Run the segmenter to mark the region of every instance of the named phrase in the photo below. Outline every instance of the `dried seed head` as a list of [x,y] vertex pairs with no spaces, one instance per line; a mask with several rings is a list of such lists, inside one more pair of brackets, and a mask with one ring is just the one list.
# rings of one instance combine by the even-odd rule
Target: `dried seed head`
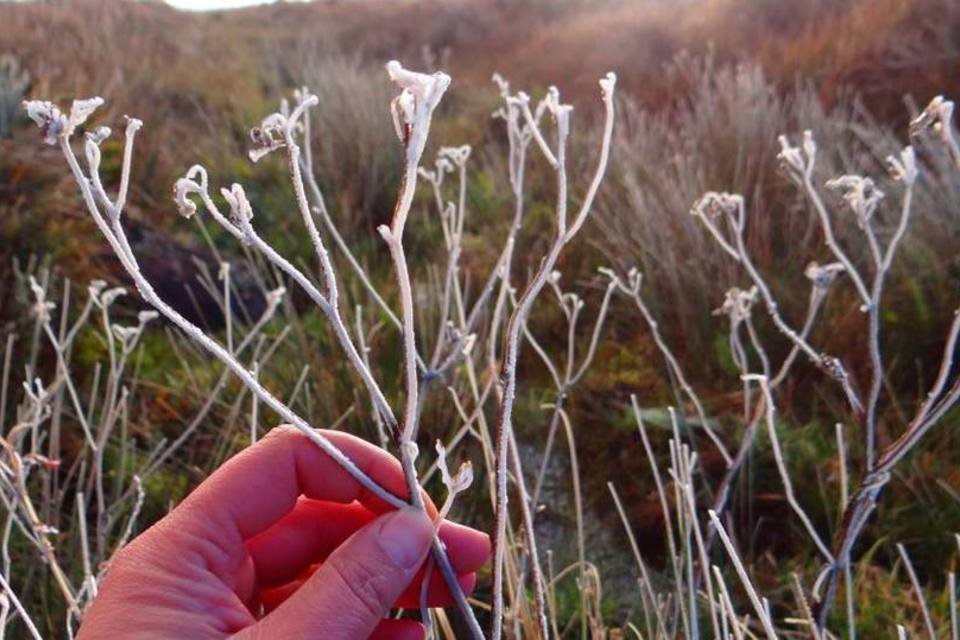
[[501,96],[505,98],[509,96],[510,87],[508,82],[499,72],[494,72],[492,75],[492,80],[497,86]]
[[643,274],[636,267],[631,267],[628,271],[627,276],[629,288],[633,291],[638,292],[642,284]]
[[60,135],[66,128],[67,120],[56,105],[48,101],[31,100],[22,102],[28,116],[40,129],[43,135],[43,140],[46,144],[55,145]]
[[104,101],[99,97],[86,99],[73,100],[69,115],[65,116],[53,102],[36,100],[24,101],[23,105],[28,115],[37,125],[41,130],[44,136],[44,142],[54,145],[61,136],[67,138],[72,135],[77,127],[85,123],[90,116]]
[[951,135],[952,116],[955,104],[939,95],[934,97],[922,113],[913,120],[910,125],[910,135],[917,135],[928,129],[932,130],[945,141],[949,139]]
[[31,309],[32,313],[41,323],[45,323],[50,320],[52,312],[55,308],[56,304],[46,299],[46,293],[32,275],[29,279],[29,285],[35,299],[35,302]]
[[808,161],[812,164],[813,159],[815,158],[817,147],[811,130],[808,129],[803,132],[803,136],[802,147],[804,152],[807,157]]
[[602,96],[604,100],[608,100],[612,99],[615,89],[617,78],[616,74],[611,71],[598,81],[602,91]]
[[206,169],[199,165],[195,165],[190,168],[185,176],[177,180],[174,185],[174,199],[177,205],[179,214],[187,218],[193,217],[197,209],[196,204],[191,200],[189,196],[195,194],[206,194],[208,186]]
[[690,212],[693,216],[714,220],[725,214],[730,215],[738,214],[744,203],[742,195],[723,192],[715,192],[711,191],[706,193],[699,199],[694,204]]
[[127,135],[131,135],[140,130],[143,126],[143,122],[139,119],[127,116],[124,116],[127,124],[126,131]]
[[[438,152],[438,171],[441,160],[446,159],[455,166],[459,168],[465,165],[471,154],[472,149],[470,145],[464,145],[457,147],[441,147]],[[450,167],[449,171],[452,171],[452,167]]]
[[390,103],[395,129],[399,139],[406,145],[414,128],[425,125],[450,83],[450,77],[444,73],[426,74],[407,70],[395,59],[385,65],[390,79],[401,88],[401,93]]
[[834,379],[842,381],[847,378],[847,374],[843,365],[840,359],[825,353],[820,353],[820,364],[824,371]]
[[436,440],[435,447],[438,455],[437,464],[441,474],[442,481],[451,495],[455,495],[467,489],[471,486],[473,479],[473,475],[472,464],[468,461],[463,462],[457,472],[456,476],[451,476],[446,459],[446,451],[444,446],[440,440]]
[[811,131],[805,129],[800,147],[792,146],[786,135],[779,135],[778,140],[781,150],[777,157],[782,171],[795,182],[801,182],[813,169],[817,147]]
[[805,276],[811,281],[814,287],[824,291],[829,288],[839,274],[846,270],[842,263],[836,262],[821,266],[816,262],[812,260],[807,266],[804,272]]
[[440,72],[428,74],[406,70],[397,60],[391,60],[385,66],[391,80],[395,83],[404,91],[408,92],[417,104],[417,107],[422,107],[434,108],[451,81],[447,74]]
[[233,183],[230,190],[221,187],[221,194],[227,202],[230,207],[233,219],[242,225],[249,222],[253,216],[252,208],[245,194],[243,187],[238,183]]
[[413,95],[405,89],[402,93],[391,101],[391,110],[395,131],[400,141],[405,144],[409,138],[415,117],[415,107]]
[[619,278],[614,270],[608,267],[601,267],[603,266],[597,268],[598,273],[608,278],[612,281],[618,281]]
[[278,305],[281,303],[286,293],[286,288],[282,286],[268,292],[266,296],[268,308],[274,311]]
[[42,404],[45,402],[49,395],[40,378],[38,377],[32,381],[26,380],[22,381],[22,386],[29,400],[36,404]]
[[909,186],[914,184],[918,176],[918,172],[915,153],[911,146],[907,146],[899,153],[899,158],[892,155],[887,157],[887,163],[891,174],[894,179],[900,181]]
[[159,317],[159,313],[154,310],[145,310],[138,313],[138,321],[140,325],[144,325],[152,321],[157,319]]
[[826,186],[830,189],[841,192],[844,200],[856,216],[858,226],[862,229],[866,227],[884,196],[883,192],[877,189],[872,178],[855,175],[844,175],[827,181]]
[[476,344],[477,340],[477,333],[469,333],[464,337],[461,352],[464,357],[468,357],[473,350]]
[[412,441],[401,442],[401,447],[406,457],[412,462],[416,460],[419,454],[419,448],[416,442]]
[[129,348],[136,339],[140,332],[141,327],[128,327],[115,324],[111,326],[114,336],[121,342],[124,349]]
[[726,291],[723,303],[719,308],[713,311],[713,315],[725,315],[729,317],[730,321],[733,325],[737,325],[750,317],[751,311],[757,297],[758,290],[755,285],[748,290],[744,290],[737,287],[733,287]]
[[573,106],[561,102],[559,91],[556,86],[550,86],[547,93],[538,106],[538,114],[542,112],[544,109],[552,115],[556,123],[558,134],[561,140],[567,137],[569,129],[570,116],[573,110]]
[[106,287],[106,281],[99,279],[95,279],[89,283],[88,288],[88,295],[95,301],[98,299],[101,293]]
[[250,137],[254,146],[249,152],[250,159],[254,162],[285,145],[285,138],[289,120],[283,113],[273,113],[262,120],[260,125],[250,130]]
[[122,287],[114,287],[102,293],[97,300],[97,305],[106,310],[117,299],[121,296],[126,295],[127,293],[126,289]]
[[571,312],[582,308],[583,302],[577,294],[572,292],[563,293],[561,299],[561,303]]
[[69,135],[73,132],[74,128],[85,123],[92,113],[104,103],[103,99],[99,97],[92,97],[94,98],[75,100],[72,103],[68,122],[69,124],[69,130],[66,135]]
[[94,144],[99,145],[111,135],[111,129],[106,126],[99,126],[92,131],[86,133],[86,138]]

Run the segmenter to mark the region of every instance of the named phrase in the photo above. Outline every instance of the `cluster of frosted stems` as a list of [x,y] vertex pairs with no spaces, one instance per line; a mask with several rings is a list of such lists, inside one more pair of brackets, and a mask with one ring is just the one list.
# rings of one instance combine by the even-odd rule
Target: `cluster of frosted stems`
[[[716,636],[777,635],[770,610],[753,585],[722,522],[731,487],[761,425],[765,425],[788,504],[824,560],[824,569],[811,589],[812,607],[798,578],[795,583],[812,634],[820,637],[841,575],[849,578],[850,552],[893,468],[960,397],[960,384],[949,385],[952,358],[960,330],[960,315],[950,329],[940,373],[902,435],[878,452],[876,422],[884,369],[880,343],[880,311],[884,283],[908,225],[918,164],[911,146],[887,159],[892,180],[903,188],[900,217],[885,243],[875,228],[875,214],[886,198],[872,178],[847,174],[826,182],[850,211],[866,242],[866,259],[854,259],[833,233],[834,219],[814,180],[818,146],[808,130],[797,145],[781,135],[778,159],[786,176],[800,187],[819,221],[830,260],[809,263],[804,272],[811,294],[802,322],[785,317],[776,296],[747,249],[747,205],[742,195],[709,191],[689,210],[726,255],[741,268],[747,284],[729,288],[715,313],[729,319],[731,349],[744,392],[744,432],[735,450],[725,441],[681,367],[643,296],[641,272],[600,269],[608,283],[585,356],[577,358],[575,333],[585,301],[561,288],[557,264],[561,251],[585,224],[608,164],[614,116],[614,75],[599,80],[605,113],[597,167],[577,209],[571,210],[567,166],[572,109],[553,86],[537,104],[496,75],[504,105],[494,114],[505,123],[509,142],[508,175],[515,202],[513,221],[489,276],[470,306],[458,273],[465,221],[465,174],[471,147],[441,146],[432,168],[421,164],[433,114],[450,83],[448,75],[411,72],[394,61],[387,65],[388,74],[401,90],[389,109],[404,156],[404,172],[391,223],[377,229],[390,250],[401,308],[396,314],[374,288],[334,226],[300,140],[309,145],[309,110],[320,102],[306,90],[298,91],[292,108],[286,102],[251,131],[253,162],[277,152],[286,158],[299,211],[316,254],[321,283],[317,284],[269,245],[254,229],[254,208],[239,183],[219,190],[230,211],[222,214],[212,197],[206,169],[194,165],[173,187],[178,211],[189,217],[202,210],[238,240],[262,253],[290,282],[303,289],[328,319],[334,336],[367,391],[384,446],[392,442],[400,454],[412,504],[423,507],[417,466],[419,413],[431,382],[462,366],[477,408],[472,417],[452,392],[465,425],[449,443],[436,442],[437,457],[427,476],[438,470],[448,495],[439,513],[446,516],[456,495],[470,488],[474,473],[469,461],[451,474],[447,454],[467,432],[481,432],[495,515],[490,638],[499,639],[511,620],[518,635],[518,604],[507,612],[503,590],[507,581],[508,477],[517,485],[525,553],[510,590],[518,603],[530,577],[537,635],[551,635],[546,588],[535,535],[535,515],[549,453],[560,427],[566,432],[572,455],[575,449],[564,403],[593,359],[612,295],[619,291],[635,304],[697,422],[671,411],[671,470],[677,494],[669,500],[635,402],[636,417],[664,510],[674,583],[690,587],[667,598],[688,636],[698,635],[698,613],[705,586],[712,630]],[[842,525],[829,542],[795,498],[776,424],[775,392],[801,354],[838,384],[864,434],[866,461],[860,484],[844,499]],[[120,223],[129,183],[132,146],[141,122],[128,118],[119,192],[109,197],[99,177],[100,145],[111,133],[103,126],[85,134],[86,172],[75,156],[70,140],[103,100],[76,100],[66,115],[50,102],[30,101],[25,106],[47,143],[60,145],[91,214],[146,302],[219,359],[283,420],[294,425],[371,491],[396,507],[407,502],[383,489],[286,404],[274,397],[232,352],[167,306],[144,278]],[[419,178],[431,187],[447,253],[447,271],[442,283],[440,324],[432,354],[418,352],[413,294],[403,239]],[[318,216],[376,306],[400,333],[403,347],[404,410],[396,415],[372,372],[358,306],[356,339],[341,316],[338,275],[314,217]],[[511,421],[517,393],[517,365],[523,340],[531,346],[551,374],[556,391],[543,466],[529,492]],[[535,272],[524,286],[514,284],[513,267],[517,234],[524,217],[524,178],[529,146],[536,147],[557,178],[553,237]],[[856,385],[842,360],[815,347],[810,336],[823,301],[839,280],[849,282],[866,322],[870,364],[869,384]],[[692,444],[681,444],[681,423],[698,426],[725,461],[725,476],[715,488],[707,518],[698,510],[694,487],[699,457]],[[559,360],[546,353],[526,324],[534,303],[549,286],[570,330],[565,358]],[[719,537],[747,593],[759,625],[750,630],[737,614],[719,569],[709,564],[710,545]],[[953,103],[937,97],[911,126],[915,135],[931,128],[960,168],[960,157],[951,122]],[[634,545],[634,552],[645,581],[640,591],[650,633],[663,637],[677,633]],[[443,572],[473,637],[482,635],[472,610],[457,583],[442,545],[436,539],[431,564]],[[760,308],[790,349],[779,364],[770,355],[756,326]],[[589,581],[582,522],[578,518],[579,568],[584,612]],[[123,344],[134,341],[154,313],[148,312],[135,327],[116,327],[114,336]],[[488,426],[482,407],[491,393],[497,398],[497,423]],[[448,202],[442,195],[446,179],[458,179],[458,198]],[[490,382],[481,389],[478,364]]]
[[[499,407],[493,470],[496,518],[492,638],[502,634],[507,504],[506,485],[509,451],[517,461],[511,419],[515,393],[518,346],[523,334],[533,339],[526,325],[531,305],[548,281],[557,288],[557,277],[549,278],[561,250],[585,222],[606,168],[612,138],[614,76],[610,74],[600,81],[606,119],[597,170],[573,218],[567,216],[566,150],[572,107],[562,103],[555,87],[531,110],[529,97],[521,92],[512,96],[505,81],[496,77],[506,104],[498,113],[506,123],[511,142],[509,177],[517,200],[514,222],[488,281],[472,308],[466,308],[457,263],[462,247],[465,214],[464,177],[471,150],[469,146],[441,147],[433,168],[420,166],[433,115],[451,80],[445,73],[414,73],[392,60],[386,67],[390,79],[401,89],[389,109],[404,156],[404,172],[391,223],[377,228],[390,251],[399,290],[400,313],[395,313],[374,288],[333,224],[311,166],[312,154],[301,152],[301,144],[309,145],[309,113],[320,101],[304,89],[296,92],[293,106],[286,102],[251,131],[250,160],[257,162],[274,153],[285,156],[299,210],[319,265],[319,283],[277,252],[254,228],[255,209],[240,183],[218,190],[229,211],[221,211],[211,194],[212,182],[205,168],[195,164],[174,185],[173,198],[179,213],[188,218],[202,211],[237,240],[261,253],[290,283],[301,288],[325,315],[339,345],[368,393],[384,446],[392,442],[399,453],[413,506],[425,509],[416,464],[419,413],[427,384],[462,363],[472,373],[483,308],[489,300],[495,304],[487,339],[490,371],[499,364],[501,371],[495,376]],[[115,195],[109,194],[100,177],[101,144],[111,135],[109,127],[93,127],[83,135],[85,169],[75,154],[72,139],[103,102],[100,98],[74,101],[67,114],[48,101],[27,101],[26,112],[41,130],[45,143],[60,146],[89,212],[144,300],[155,309],[141,314],[136,327],[117,327],[112,331],[121,345],[133,344],[148,321],[161,314],[219,360],[283,421],[294,425],[369,490],[396,508],[408,502],[378,485],[316,429],[261,384],[256,370],[241,363],[229,337],[226,346],[200,329],[162,300],[143,274],[121,224],[129,189],[134,140],[143,123],[128,117],[119,187]],[[443,299],[443,319],[432,358],[417,351],[414,300],[403,240],[419,177],[434,188],[448,255],[448,270]],[[327,244],[331,237],[371,297],[401,333],[403,347],[404,411],[396,415],[372,372],[358,305],[356,338],[342,317],[338,277]],[[558,176],[557,234],[541,270],[519,295],[510,280],[516,235],[522,220],[522,192],[524,153],[533,140]],[[452,474],[447,463],[448,447],[437,441],[435,465],[448,492],[439,516],[446,517],[457,494],[467,490],[473,481],[473,467],[466,461]],[[441,570],[473,637],[482,636],[475,615],[457,581],[442,544],[435,538],[430,566]],[[536,553],[531,507],[520,475],[525,534],[528,540],[542,635],[547,636],[543,578]],[[563,389],[575,384],[592,358],[609,297],[608,291],[587,360],[576,370],[568,368]],[[445,176],[459,174],[460,202],[444,202],[442,191]],[[557,294],[572,323],[583,304],[573,295]],[[556,127],[557,146],[551,148],[542,129],[542,118],[549,113]],[[270,306],[275,309],[284,292],[270,292]],[[330,234],[325,239],[315,220],[319,215]],[[504,353],[498,355],[495,344],[502,330]],[[229,265],[221,266],[221,280],[229,279]],[[487,392],[475,397],[481,407]],[[424,622],[431,618],[423,603]]]

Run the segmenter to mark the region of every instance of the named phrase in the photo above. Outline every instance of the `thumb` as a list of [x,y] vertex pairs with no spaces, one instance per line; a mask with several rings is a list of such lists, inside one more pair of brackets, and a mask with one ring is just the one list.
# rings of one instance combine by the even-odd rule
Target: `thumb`
[[360,529],[332,553],[321,566],[293,595],[255,626],[255,636],[266,638],[312,638],[317,637],[352,639],[368,638],[415,576],[430,547],[434,532],[433,524],[421,511],[411,506],[385,514]]

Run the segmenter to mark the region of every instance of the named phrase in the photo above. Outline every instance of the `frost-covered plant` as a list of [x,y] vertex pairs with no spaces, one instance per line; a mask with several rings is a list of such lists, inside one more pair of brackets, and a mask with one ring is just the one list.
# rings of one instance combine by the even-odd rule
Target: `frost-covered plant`
[[[474,401],[480,416],[495,386],[499,419],[495,432],[484,424],[481,439],[488,462],[496,519],[491,637],[499,638],[504,620],[504,571],[507,546],[507,471],[511,463],[522,500],[523,521],[538,608],[538,628],[542,636],[548,636],[544,577],[539,567],[532,519],[512,426],[519,347],[533,303],[547,283],[563,247],[571,241],[586,221],[608,163],[613,126],[613,74],[599,81],[606,114],[597,169],[575,216],[568,217],[567,152],[572,106],[562,104],[554,87],[533,111],[527,94],[511,95],[504,80],[497,78],[506,103],[502,111],[510,142],[510,178],[517,205],[502,251],[479,294],[468,303],[458,267],[466,216],[465,187],[470,147],[441,147],[433,171],[420,167],[433,115],[451,80],[446,74],[413,72],[394,61],[387,64],[388,77],[401,89],[389,108],[403,153],[404,170],[391,224],[377,228],[390,252],[396,277],[400,311],[394,312],[384,295],[378,292],[334,224],[313,169],[310,150],[310,110],[319,107],[319,99],[304,88],[296,93],[292,109],[286,102],[251,131],[250,159],[256,163],[273,154],[284,156],[299,212],[315,253],[319,282],[278,252],[257,232],[254,207],[240,183],[219,191],[229,211],[222,211],[213,196],[210,175],[196,164],[174,185],[173,198],[180,213],[188,218],[202,211],[241,243],[257,251],[288,285],[300,287],[326,318],[343,355],[362,382],[380,430],[382,445],[396,447],[406,476],[411,504],[425,510],[418,469],[418,426],[424,394],[435,380],[464,374],[474,382],[466,399]],[[240,362],[229,333],[226,345],[190,322],[162,299],[144,276],[122,224],[130,181],[133,146],[142,122],[128,117],[119,187],[115,197],[106,190],[100,173],[101,145],[111,134],[105,126],[91,130],[83,141],[85,169],[74,151],[73,137],[102,103],[101,99],[76,100],[66,114],[50,102],[28,101],[24,106],[48,144],[59,145],[93,219],[146,303],[217,359],[283,421],[292,424],[373,493],[397,508],[408,503],[380,486],[258,379],[257,367]],[[423,356],[418,348],[412,280],[403,240],[420,176],[433,187],[448,259],[442,294],[441,325],[431,357]],[[315,218],[319,215],[329,236],[374,305],[400,333],[403,349],[404,411],[398,418],[373,372],[359,304],[355,310],[356,336],[351,333],[341,308],[340,278]],[[534,140],[557,176],[556,236],[536,275],[516,299],[511,281],[511,264],[523,214],[523,177],[526,148]],[[443,546],[436,537],[427,570],[440,569],[472,636],[482,637],[481,629],[450,565]],[[453,476],[447,469],[447,456],[457,439],[447,447],[437,443],[437,467],[448,490],[447,513],[455,495],[468,489],[473,475],[469,461]],[[576,371],[570,361],[560,393],[580,379],[592,358],[613,285],[608,290],[587,359]],[[110,332],[124,350],[137,339],[150,316],[143,316],[140,325]],[[444,175],[456,173],[460,192],[455,202],[443,203]],[[556,125],[557,145],[551,148],[541,122],[548,114]],[[566,306],[574,298],[559,296],[573,327],[582,303]],[[475,385],[479,362],[492,381],[482,393]],[[429,625],[432,613],[422,605],[423,621]],[[475,349],[479,335],[485,337],[486,349]],[[227,291],[230,269],[220,269]],[[271,310],[279,303],[282,292],[271,297]],[[512,597],[522,600],[522,580]],[[503,332],[503,353],[495,346]]]
[[[130,419],[141,390],[136,366],[146,328],[157,319],[157,311],[143,310],[130,319],[120,320],[119,302],[128,292],[95,279],[81,296],[64,280],[61,294],[54,298],[54,279],[47,270],[22,277],[33,324],[33,339],[20,341],[11,333],[5,342],[0,385],[0,416],[7,416],[8,401],[16,398],[13,352],[22,350],[26,369],[13,424],[3,424],[0,458],[0,496],[6,511],[0,540],[4,595],[14,611],[8,621],[5,609],[3,625],[19,616],[31,637],[42,638],[40,620],[34,620],[9,583],[29,574],[24,568],[36,554],[50,573],[57,600],[65,603],[65,628],[73,630],[93,598],[113,556],[132,538],[145,500],[144,482],[176,453],[207,416],[225,388],[226,375],[208,393],[207,401],[180,436],[169,442],[163,440],[138,461],[131,439]],[[80,377],[75,359],[81,340],[92,337],[103,345],[104,359],[96,364],[91,381]],[[235,349],[238,356],[251,349],[278,308],[279,297],[271,296],[261,318],[247,329]],[[44,354],[52,355],[53,369],[45,374],[38,363]],[[19,546],[18,535],[30,546],[25,554],[11,551]],[[82,300],[74,314],[70,313],[72,299]],[[36,599],[36,585],[28,593]],[[67,431],[75,424],[78,434]]]
[[[712,637],[781,636],[784,632],[741,559],[737,544],[722,522],[732,487],[753,445],[758,426],[765,423],[776,467],[787,502],[822,559],[822,569],[813,584],[805,587],[797,575],[791,577],[799,615],[782,623],[798,625],[813,638],[831,637],[827,624],[841,576],[846,584],[846,622],[852,639],[856,634],[852,550],[898,464],[960,400],[960,381],[954,372],[954,358],[960,329],[959,309],[945,338],[939,372],[899,435],[878,451],[876,430],[884,371],[880,326],[884,286],[910,223],[914,191],[922,168],[911,145],[887,158],[891,183],[901,191],[896,221],[890,229],[878,227],[875,215],[884,197],[872,178],[849,174],[826,182],[826,187],[838,191],[853,215],[867,247],[865,264],[858,264],[834,233],[834,218],[813,179],[818,149],[811,131],[805,131],[798,147],[781,135],[779,160],[785,173],[803,192],[815,211],[831,263],[810,262],[803,273],[812,285],[807,310],[800,329],[784,316],[766,276],[756,266],[745,241],[747,222],[743,195],[709,192],[695,203],[690,213],[704,226],[707,234],[749,279],[750,289],[735,287],[727,291],[716,314],[729,318],[731,352],[744,388],[743,436],[733,457],[711,431],[700,404],[639,294],[639,274],[632,270],[620,288],[633,296],[673,377],[697,409],[701,429],[710,435],[727,465],[720,485],[701,488],[712,496],[706,519],[697,502],[693,471],[699,461],[697,441],[684,442],[677,414],[671,409],[670,478],[675,488],[675,509],[669,508],[669,499],[635,398],[634,407],[641,437],[654,477],[667,528],[673,603],[658,593],[634,541],[633,548],[641,573],[641,595],[649,637],[700,636],[701,607],[707,606]],[[840,522],[830,536],[819,528],[796,497],[776,417],[776,391],[800,354],[837,381],[860,428],[866,454],[859,482],[850,490],[845,428],[836,425],[841,482]],[[811,330],[826,295],[846,282],[854,289],[871,365],[867,384],[858,384],[841,359],[818,350],[811,341]],[[748,624],[736,613],[720,568],[711,566],[711,545],[718,536],[748,597],[757,624]],[[956,154],[950,104],[937,97],[912,125],[914,135],[931,126],[953,159]],[[777,368],[755,324],[760,308],[792,348]],[[897,547],[920,605],[923,621],[932,638],[936,635],[929,607],[907,552],[902,545]],[[957,635],[955,581],[950,573],[951,638]],[[626,514],[612,485],[613,495],[629,532]],[[749,340],[740,337],[745,325]]]
[[[460,504],[475,481],[487,483],[495,529],[488,637],[559,637],[577,625],[583,638],[607,635],[599,571],[590,561],[570,398],[596,358],[601,336],[618,299],[639,312],[679,400],[668,412],[669,465],[659,463],[639,402],[632,403],[644,456],[650,466],[665,530],[667,554],[663,575],[656,577],[634,535],[614,484],[609,488],[627,531],[639,573],[637,597],[646,638],[774,638],[797,630],[817,638],[831,637],[828,618],[841,578],[846,589],[846,624],[855,629],[853,549],[895,468],[960,398],[953,360],[960,333],[960,315],[949,330],[938,375],[898,438],[880,448],[877,434],[885,368],[881,334],[884,289],[909,227],[923,164],[910,146],[887,158],[890,178],[861,176],[846,168],[833,180],[821,181],[823,157],[812,132],[780,137],[780,167],[808,204],[826,247],[795,274],[807,307],[800,313],[780,303],[786,299],[747,239],[756,221],[744,194],[710,191],[684,201],[680,217],[738,280],[706,303],[723,324],[742,402],[738,438],[731,438],[727,417],[712,415],[712,396],[696,389],[697,378],[659,319],[656,289],[638,268],[601,268],[605,284],[585,349],[578,339],[587,306],[582,296],[562,287],[557,261],[589,217],[607,169],[613,138],[615,77],[599,81],[604,112],[595,169],[581,198],[570,195],[571,108],[552,86],[537,103],[495,75],[503,102],[495,115],[506,131],[507,175],[513,198],[512,216],[487,274],[470,281],[460,272],[471,226],[466,176],[476,155],[470,146],[441,146],[432,161],[423,159],[431,123],[451,80],[443,73],[415,73],[392,61],[386,71],[400,91],[390,104],[390,121],[402,152],[402,179],[390,223],[379,227],[396,281],[395,290],[379,289],[338,227],[317,176],[311,136],[324,102],[304,87],[251,131],[251,162],[283,160],[313,255],[306,261],[282,255],[267,241],[256,206],[240,183],[217,189],[206,168],[195,164],[173,186],[173,200],[181,215],[207,217],[262,260],[271,280],[302,291],[323,317],[369,408],[381,445],[399,454],[413,505],[424,508],[422,488],[435,474],[445,488],[441,517]],[[163,301],[143,275],[122,225],[139,122],[128,118],[117,194],[108,193],[100,173],[100,148],[111,130],[86,124],[102,100],[75,101],[66,113],[49,102],[31,101],[25,107],[48,143],[59,145],[91,215],[145,301],[228,368],[214,390],[233,375],[253,394],[250,441],[256,440],[260,404],[299,429],[372,492],[398,508],[408,502],[378,486],[260,379],[261,361],[244,353],[263,326],[259,321],[238,342],[228,321],[225,339],[200,330]],[[26,428],[14,432],[4,473],[4,499],[36,551],[50,565],[75,625],[109,565],[111,530],[99,521],[112,508],[102,496],[104,444],[112,432],[89,420],[80,422],[89,478],[75,496],[84,569],[79,587],[58,569],[53,535],[17,479],[55,465],[57,458],[37,451],[33,438],[49,420],[50,391],[34,381],[24,388]],[[797,604],[790,616],[779,616],[752,577],[731,524],[731,498],[761,433],[765,432],[782,495],[823,567],[811,584],[793,574],[789,585]],[[865,462],[853,481],[846,449],[849,429],[837,425],[842,520],[827,532],[798,495],[778,409],[787,380],[806,360],[817,369],[860,428]],[[551,551],[538,544],[538,514],[557,435],[567,440],[576,527],[577,560],[556,572]],[[545,446],[538,470],[526,469],[514,426],[519,391],[518,362],[526,346],[544,366],[547,378]],[[526,185],[531,152],[540,155],[556,187],[552,234],[528,281],[520,284],[520,236],[529,202]],[[850,315],[864,322],[867,375],[854,366],[850,353],[826,353],[816,329],[826,300],[843,287],[856,299]],[[108,383],[105,414],[116,420],[128,398],[119,378],[152,316],[148,312],[131,325],[103,320],[117,379]],[[415,287],[417,263],[405,243],[407,223],[437,225],[443,237],[429,285]],[[958,162],[950,102],[937,98],[914,122],[915,136],[931,129],[951,162]],[[459,421],[443,441],[430,434],[437,456],[424,456],[421,417],[429,400],[449,400]],[[545,289],[561,315],[566,346],[551,354],[529,321]],[[425,571],[440,571],[450,587],[471,637],[483,637],[478,617],[460,588],[438,539]],[[387,392],[377,331],[392,332],[401,346],[402,411]],[[55,330],[51,304],[39,283],[34,289],[36,320],[60,358],[67,358],[72,333]],[[560,620],[557,583],[566,576],[576,577],[579,605],[573,619]],[[85,315],[107,312],[119,292],[96,283]],[[897,548],[930,629],[934,621],[905,547]],[[88,415],[68,377],[57,376],[58,391],[80,416]],[[445,612],[428,610],[422,598],[421,615],[433,634],[450,630]],[[434,212],[421,221],[414,206],[418,186],[424,186]],[[6,580],[0,616],[24,607]],[[270,292],[264,323],[284,301],[283,288]],[[469,441],[477,442],[484,460],[463,460],[462,448]],[[231,270],[225,263],[218,274],[228,300]],[[898,195],[894,225],[886,226],[887,208]],[[756,80],[745,70],[734,79],[747,89]],[[703,463],[708,458],[723,466],[715,479]],[[140,483],[132,481],[121,497],[132,501]],[[83,132],[83,165],[73,146]],[[508,509],[511,486],[516,490],[514,517]],[[431,326],[425,327],[425,299],[429,299]],[[837,230],[850,227],[861,244]],[[165,448],[146,471],[170,455]],[[835,194],[835,201],[820,195],[823,186]],[[834,213],[831,202],[850,213]]]

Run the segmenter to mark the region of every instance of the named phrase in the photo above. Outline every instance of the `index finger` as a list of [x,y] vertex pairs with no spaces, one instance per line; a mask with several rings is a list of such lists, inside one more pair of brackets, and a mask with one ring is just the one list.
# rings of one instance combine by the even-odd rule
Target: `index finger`
[[[265,530],[292,510],[301,495],[314,499],[340,503],[359,502],[371,510],[380,513],[393,508],[363,486],[338,463],[315,445],[306,435],[289,425],[275,428],[262,440],[232,458],[200,485],[175,511],[189,517],[177,518],[179,527],[190,527],[199,522],[205,532],[211,524],[215,530],[237,530],[241,539],[247,539]],[[355,463],[358,468],[389,492],[405,500],[409,494],[400,462],[388,452],[359,438],[343,432],[323,430],[323,435]],[[437,511],[429,498],[425,498],[429,517],[435,517]]]

